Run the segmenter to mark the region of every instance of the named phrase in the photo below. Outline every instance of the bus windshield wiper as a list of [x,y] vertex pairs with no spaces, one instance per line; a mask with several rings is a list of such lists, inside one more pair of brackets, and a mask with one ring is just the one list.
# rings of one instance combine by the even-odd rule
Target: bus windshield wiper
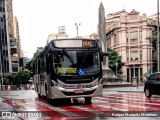
[[63,50],[63,52],[68,59],[69,59],[72,64],[74,64],[73,58],[70,56],[66,50]]
[[89,50],[86,51],[88,52],[86,52],[83,60],[82,63],[84,63],[89,53]]

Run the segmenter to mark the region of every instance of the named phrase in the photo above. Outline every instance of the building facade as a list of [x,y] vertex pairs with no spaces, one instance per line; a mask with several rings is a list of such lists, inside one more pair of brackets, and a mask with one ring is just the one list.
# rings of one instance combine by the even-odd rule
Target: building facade
[[122,74],[123,80],[127,81],[128,82],[133,82],[133,77],[137,77],[139,81],[144,80],[145,78],[145,73],[150,69],[152,69],[152,71],[156,71],[156,59],[154,55],[155,54],[156,54],[148,38],[149,37],[151,36],[153,31],[154,31],[154,27],[153,27],[156,23],[156,21],[151,17],[147,17],[146,13],[141,15],[138,14],[140,13],[133,9],[131,12],[127,12],[124,10],[109,14],[106,17],[106,26],[107,46],[110,48],[114,49],[122,58],[123,65],[122,68]]
[[58,29],[58,33],[53,33],[49,35],[47,39],[47,43],[48,43],[52,40],[54,39],[58,39],[67,38],[68,36],[66,33],[66,27],[64,26],[60,26]]
[[18,66],[19,69],[17,70],[19,71],[25,67],[24,54],[22,49],[21,48],[21,43],[19,31],[19,26],[18,21],[16,16],[13,17],[14,32],[14,37],[16,41],[15,42],[15,46],[17,50],[15,51],[18,51],[14,54],[13,54],[12,58],[13,57],[18,60],[17,63],[19,63]]
[[7,14],[8,12],[7,6],[8,8],[7,0],[0,0],[0,26],[1,24],[0,29],[0,44],[1,42],[0,47],[0,62],[1,78],[3,77],[1,76],[7,75],[11,75],[12,71],[11,61],[10,46],[10,36],[13,36],[8,32],[10,32],[14,29],[7,27],[9,26],[8,22],[10,21],[8,21],[9,15]]
[[[0,73],[1,79],[4,76],[13,76],[19,72],[19,57],[18,52],[19,52],[21,48],[19,49],[18,50],[19,44],[18,44],[20,39],[16,36],[19,36],[19,33],[15,30],[18,30],[17,26],[17,22],[14,22],[13,12],[12,5],[12,0],[0,0],[0,44],[0,67],[1,75]],[[14,33],[17,32],[17,34]],[[16,25],[16,29],[15,27]],[[17,41],[18,39],[18,43]]]

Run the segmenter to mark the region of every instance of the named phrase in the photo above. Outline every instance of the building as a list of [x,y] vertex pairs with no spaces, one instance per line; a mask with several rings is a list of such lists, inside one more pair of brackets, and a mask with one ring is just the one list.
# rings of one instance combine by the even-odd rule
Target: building
[[18,68],[20,69],[18,71],[24,68],[24,63],[25,65],[24,60],[24,54],[22,49],[21,48],[21,43],[19,31],[19,26],[18,21],[16,16],[13,17],[14,32],[15,44],[16,49],[17,47],[17,51],[15,55],[14,57],[13,55],[14,58],[18,60],[19,66]]
[[99,39],[98,36],[98,34],[97,33],[93,33],[89,35],[84,35],[79,37],[82,38],[88,38],[95,39]]
[[106,27],[107,45],[108,47],[113,49],[118,52],[119,55],[122,56],[122,61],[124,64],[122,67],[123,75],[122,73],[123,80],[130,82],[133,82],[133,77],[138,77],[138,81],[146,79],[145,78],[145,73],[150,69],[151,69],[156,72],[156,58],[152,55],[155,54],[155,50],[153,49],[151,44],[149,40],[147,38],[151,36],[152,35],[152,31],[154,31],[154,25],[156,24],[155,20],[151,17],[147,17],[146,13],[141,15],[137,11],[133,9],[131,12],[127,12],[124,10],[113,13],[108,14],[106,17]]
[[[21,47],[19,46],[19,42],[17,42],[17,40],[20,41],[19,37],[19,33],[15,30],[18,30],[18,26],[16,21],[14,24],[13,20],[14,21],[12,5],[12,0],[0,0],[0,44],[1,42],[0,47],[0,69],[1,73],[0,75],[2,79],[2,76],[10,76],[14,75],[19,72],[19,57],[18,53],[20,49],[16,47]],[[15,27],[16,25],[16,29]],[[15,34],[16,33],[18,34]]]
[[57,33],[59,34],[53,33],[48,36],[47,42],[48,44],[51,40],[56,39],[67,38],[69,36],[66,34],[66,30],[65,26],[60,26],[58,29],[59,32]]
[[11,59],[10,48],[10,39],[12,39],[13,35],[12,33],[13,31],[12,27],[8,27],[10,24],[7,23],[11,22],[7,20],[11,17],[9,13],[8,15],[8,9],[10,9],[9,4],[7,4],[7,0],[0,0],[0,26],[1,24],[0,29],[0,55],[1,59],[0,60],[1,70],[0,68],[1,72],[1,79],[3,75],[11,75],[12,71]]

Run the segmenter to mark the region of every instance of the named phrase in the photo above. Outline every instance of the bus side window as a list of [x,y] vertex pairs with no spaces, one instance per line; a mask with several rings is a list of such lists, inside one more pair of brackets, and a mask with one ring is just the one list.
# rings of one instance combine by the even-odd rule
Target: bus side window
[[33,76],[35,73],[35,62],[33,65]]
[[49,61],[49,56],[46,55],[45,58],[46,56],[46,71],[48,75],[50,72],[50,61],[49,63],[50,59]]
[[40,58],[38,61],[38,74],[40,74]]
[[35,65],[36,63],[35,68],[35,73],[38,74],[38,61],[36,61]]
[[40,73],[44,72],[44,58],[42,56],[40,59]]
[[44,59],[43,64],[43,70],[46,71],[46,56],[44,56],[43,61]]

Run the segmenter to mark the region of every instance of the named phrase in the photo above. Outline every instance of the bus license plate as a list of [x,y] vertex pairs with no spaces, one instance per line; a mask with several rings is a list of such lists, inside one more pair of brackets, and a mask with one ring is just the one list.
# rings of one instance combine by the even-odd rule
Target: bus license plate
[[81,90],[74,90],[75,93],[83,93],[85,91]]

